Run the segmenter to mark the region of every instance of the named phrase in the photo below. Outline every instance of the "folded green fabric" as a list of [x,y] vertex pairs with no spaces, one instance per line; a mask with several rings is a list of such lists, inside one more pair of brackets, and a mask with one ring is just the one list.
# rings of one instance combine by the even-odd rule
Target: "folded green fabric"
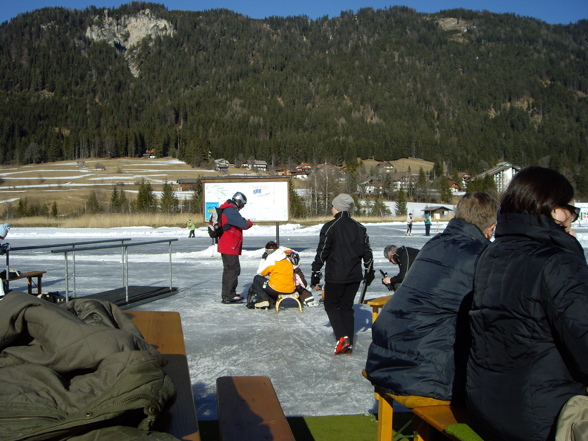
[[446,427],[445,432],[449,434],[462,441],[483,441],[483,439],[472,429],[466,424],[460,423],[450,425]]

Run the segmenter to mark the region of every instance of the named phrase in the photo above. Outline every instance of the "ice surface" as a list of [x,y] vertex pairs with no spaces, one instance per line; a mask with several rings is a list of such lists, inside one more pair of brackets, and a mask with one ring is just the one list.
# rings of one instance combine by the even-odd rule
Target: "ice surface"
[[[178,294],[135,307],[143,310],[179,311],[181,315],[194,395],[200,421],[217,419],[215,382],[217,377],[228,375],[265,375],[270,377],[287,416],[319,416],[369,413],[377,410],[372,387],[361,375],[371,338],[371,309],[366,305],[355,305],[355,348],[352,356],[333,356],[335,340],[323,307],[307,308],[300,314],[292,301],[283,301],[285,308],[277,315],[275,311],[251,310],[240,304],[225,305],[220,303],[221,260],[204,228],[196,229],[196,238],[188,239],[188,229],[136,227],[104,229],[13,228],[6,239],[13,248],[106,239],[130,238],[132,243],[174,238],[179,240],[171,242],[173,286],[178,288]],[[122,258],[120,248],[97,251],[76,252],[75,257],[75,284],[77,296],[81,296],[122,287]],[[387,295],[388,291],[380,282],[378,268],[395,275],[398,270],[383,258],[382,250],[388,244],[405,245],[420,248],[427,240],[422,222],[416,222],[413,228],[413,236],[406,237],[404,223],[366,224],[374,253],[377,278],[368,290],[367,298]],[[129,248],[129,285],[169,286],[169,245],[164,243]],[[10,252],[10,267],[23,271],[47,270],[43,281],[44,291],[66,292],[64,254],[51,252],[57,246],[35,250]],[[276,238],[276,226],[255,226],[245,232],[245,246],[242,257],[238,291],[245,296],[257,268],[265,243]],[[303,273],[310,279],[310,266],[315,254],[320,226],[306,227],[289,224],[280,226],[280,243],[300,252]],[[578,238],[586,249],[588,238],[588,228],[577,227]],[[26,279],[10,283],[12,289],[26,289]],[[69,290],[73,288],[71,255],[69,257]],[[433,223],[432,234],[446,225]]]

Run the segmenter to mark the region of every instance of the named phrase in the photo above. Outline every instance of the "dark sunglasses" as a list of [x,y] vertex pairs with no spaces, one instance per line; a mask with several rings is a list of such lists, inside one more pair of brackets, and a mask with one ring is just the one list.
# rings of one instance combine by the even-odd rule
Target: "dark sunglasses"
[[580,216],[581,210],[581,208],[568,204],[562,204],[561,206],[569,211],[572,215],[573,216],[572,223],[576,221]]

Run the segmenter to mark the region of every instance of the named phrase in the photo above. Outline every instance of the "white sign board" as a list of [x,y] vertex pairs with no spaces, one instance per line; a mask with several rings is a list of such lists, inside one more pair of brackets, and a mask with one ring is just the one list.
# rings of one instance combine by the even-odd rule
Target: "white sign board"
[[289,203],[288,180],[277,180],[273,179],[255,179],[238,181],[234,179],[228,180],[203,180],[204,188],[204,209],[205,223],[209,219],[213,210],[223,204],[226,200],[231,199],[236,192],[244,193],[248,201],[244,208],[240,210],[240,214],[246,219],[254,221],[287,222],[289,218]]

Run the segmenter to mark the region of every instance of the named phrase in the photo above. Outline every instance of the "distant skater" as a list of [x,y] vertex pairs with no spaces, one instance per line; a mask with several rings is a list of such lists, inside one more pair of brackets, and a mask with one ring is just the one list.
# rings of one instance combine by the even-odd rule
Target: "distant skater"
[[407,230],[406,235],[408,236],[412,236],[413,217],[412,213],[409,213],[407,217]]
[[431,217],[429,213],[426,213],[425,216],[424,220],[425,228],[425,236],[430,236],[431,222]]
[[195,230],[196,226],[194,222],[190,219],[189,218],[187,225],[187,226],[189,230],[189,234],[188,238],[195,238]]

